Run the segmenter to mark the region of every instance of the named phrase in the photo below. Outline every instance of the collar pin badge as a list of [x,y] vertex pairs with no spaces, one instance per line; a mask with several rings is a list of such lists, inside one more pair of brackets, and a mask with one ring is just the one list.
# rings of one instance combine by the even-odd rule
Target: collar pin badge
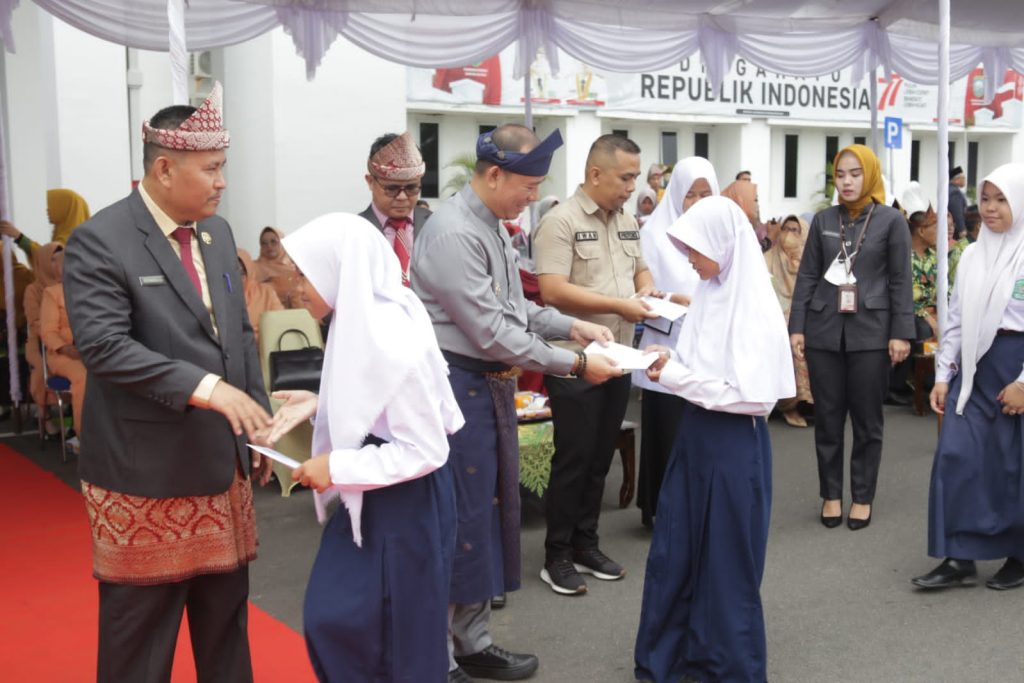
[[205,231],[201,233],[201,238],[203,242],[207,245],[212,245],[213,241],[212,236],[207,232]]

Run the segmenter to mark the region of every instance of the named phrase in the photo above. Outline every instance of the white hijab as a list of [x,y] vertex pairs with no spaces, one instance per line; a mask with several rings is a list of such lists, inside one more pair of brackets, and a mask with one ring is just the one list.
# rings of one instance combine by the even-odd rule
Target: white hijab
[[688,255],[690,247],[717,262],[722,270],[717,276],[698,285],[689,311],[684,320],[676,347],[682,361],[696,374],[721,379],[736,388],[744,402],[771,403],[796,394],[792,355],[784,317],[773,289],[761,249],[747,216],[736,203],[726,197],[709,197],[697,203],[668,229],[668,236],[683,254]]
[[1024,266],[1024,163],[1009,163],[998,167],[984,179],[979,189],[987,182],[997,187],[1006,197],[1011,211],[1012,227],[1006,233],[995,233],[983,225],[976,242],[964,250],[956,275],[956,285],[962,310],[961,337],[961,363],[962,385],[956,408],[957,414],[962,414],[972,390],[977,363],[991,346],[1014,288],[1015,281]]
[[[319,400],[313,435],[313,454],[318,455],[341,449],[358,449],[396,395],[418,384],[405,382],[415,372],[427,373],[433,390],[421,402],[417,414],[388,416],[390,420],[413,424],[428,418],[443,421],[446,431],[453,433],[464,423],[449,384],[447,363],[441,355],[426,309],[411,290],[401,284],[401,269],[396,255],[380,231],[360,216],[335,212],[315,219],[282,240],[282,245],[304,276],[334,311],[325,349]],[[315,497],[318,516],[323,523],[328,500],[338,492],[349,512],[356,544],[361,545],[362,493],[332,489]]]
[[687,157],[675,165],[664,197],[646,221],[640,233],[641,248],[644,259],[650,270],[656,287],[664,291],[680,293],[691,297],[700,279],[687,259],[668,239],[667,232],[683,213],[682,205],[686,195],[697,179],[704,178],[708,183],[713,195],[719,195],[719,187],[715,171],[711,163],[703,157]]

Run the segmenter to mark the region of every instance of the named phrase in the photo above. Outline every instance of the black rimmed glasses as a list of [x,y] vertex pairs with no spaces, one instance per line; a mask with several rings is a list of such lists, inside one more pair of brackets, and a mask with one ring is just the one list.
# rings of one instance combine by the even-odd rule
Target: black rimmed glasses
[[391,198],[395,198],[404,193],[407,197],[411,198],[419,195],[423,186],[419,183],[403,184],[395,184],[385,183],[375,176],[372,176],[374,180],[381,188],[387,197]]

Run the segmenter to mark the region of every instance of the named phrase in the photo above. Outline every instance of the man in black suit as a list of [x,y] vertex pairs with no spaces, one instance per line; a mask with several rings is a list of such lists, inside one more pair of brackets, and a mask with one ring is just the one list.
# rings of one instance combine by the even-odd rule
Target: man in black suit
[[187,609],[198,680],[252,681],[247,632],[248,563],[256,556],[256,537],[250,478],[266,481],[269,463],[249,454],[245,442],[270,424],[268,404],[246,307],[233,236],[227,222],[215,215],[225,184],[223,174],[228,135],[221,125],[219,83],[209,98],[199,109],[176,105],[162,110],[144,124],[144,179],[131,195],[106,208],[76,230],[68,244],[64,272],[67,307],[74,338],[90,377],[85,395],[79,471],[93,535],[94,574],[100,583],[98,681],[168,682],[183,609]]
[[425,173],[425,163],[408,130],[400,135],[389,133],[377,138],[371,146],[365,179],[372,196],[371,204],[359,214],[380,229],[393,247],[402,268],[404,285],[409,286],[409,269],[415,237],[432,212],[416,205],[422,186],[422,179]]

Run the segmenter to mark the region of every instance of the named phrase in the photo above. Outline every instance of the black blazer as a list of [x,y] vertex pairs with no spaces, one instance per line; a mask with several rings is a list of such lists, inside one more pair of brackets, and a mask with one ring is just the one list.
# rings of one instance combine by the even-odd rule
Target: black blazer
[[227,221],[215,216],[199,223],[197,229],[218,332],[181,262],[136,191],[108,207],[75,230],[67,246],[63,277],[70,325],[88,374],[80,439],[79,473],[83,480],[117,492],[155,498],[218,494],[229,489],[237,467],[248,474],[249,462],[244,436],[235,437],[226,419],[215,411],[190,407],[187,402],[202,378],[212,372],[251,396],[270,412],[253,335],[247,314],[234,239]]
[[[824,279],[824,274],[840,250],[840,217],[849,221],[845,207],[833,206],[816,214],[812,222],[795,285],[789,323],[789,333],[803,333],[807,348],[839,351],[842,339],[848,351],[887,349],[889,339],[911,340],[916,337],[911,276],[911,241],[908,223],[898,210],[884,205],[876,205],[861,250],[854,263],[853,273],[857,281],[859,305],[857,314],[838,313],[837,287]],[[866,207],[845,235],[852,251],[864,225],[868,212]]]
[[[428,210],[418,206],[414,208],[413,217],[413,232],[414,238],[419,235],[421,228],[432,214],[432,212]],[[362,212],[357,215],[366,219],[379,230],[383,231],[383,227],[379,222],[371,204]]]

